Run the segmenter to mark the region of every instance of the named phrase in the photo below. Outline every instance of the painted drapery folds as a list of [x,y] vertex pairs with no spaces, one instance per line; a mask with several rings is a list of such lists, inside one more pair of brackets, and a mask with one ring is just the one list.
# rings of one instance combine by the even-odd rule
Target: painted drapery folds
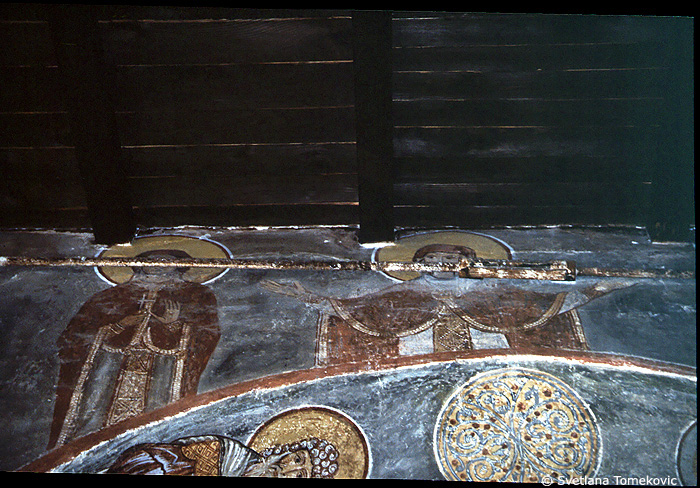
[[[63,445],[72,439],[195,394],[200,377],[220,337],[216,297],[208,287],[198,282],[213,277],[189,273],[189,268],[162,266],[146,267],[125,270],[99,270],[117,285],[97,293],[84,304],[70,322],[59,339],[60,368],[49,448]],[[140,259],[168,261],[192,257],[188,249],[210,248],[222,252],[220,247],[213,243],[191,242],[199,240],[167,236],[144,239],[131,246],[120,250]]]
[[[649,416],[664,411],[658,431],[667,448],[654,450],[644,446],[659,474],[672,470],[684,484],[696,479],[696,426],[691,373],[630,356],[613,356],[596,346],[597,333],[609,326],[596,324],[590,307],[616,305],[635,293],[638,280],[590,278],[567,283],[541,280],[473,279],[444,271],[423,274],[410,272],[323,275],[317,270],[239,269],[212,286],[227,270],[184,265],[191,258],[231,258],[228,248],[212,240],[181,235],[156,235],[108,249],[101,256],[158,260],[158,266],[98,268],[96,276],[111,285],[89,297],[68,322],[58,341],[60,363],[47,459],[56,460],[57,471],[195,476],[341,478],[419,478],[478,481],[533,482],[579,480],[614,474],[635,461],[627,446],[653,444],[657,435],[645,431]],[[414,233],[372,253],[374,262],[447,263],[467,259],[512,260],[513,250],[502,241],[477,233],[451,231]],[[271,336],[299,347],[294,356],[264,345]],[[258,255],[241,244],[235,254]],[[610,456],[627,456],[625,464],[615,465]],[[250,370],[254,355],[258,369]],[[617,398],[618,391],[634,393]],[[671,392],[657,399],[660,390]]]
[[576,309],[593,299],[629,285],[623,283],[599,284],[571,292],[546,293],[506,286],[486,291],[472,291],[460,296],[439,292],[422,284],[395,285],[379,292],[357,297],[340,299],[313,294],[298,283],[281,283],[268,281],[261,285],[269,290],[304,300],[319,307],[320,315],[318,329],[317,365],[326,365],[446,351],[466,351],[480,349],[519,348],[551,348],[559,350],[589,350],[580,319]]
[[[602,282],[583,288],[554,291],[541,291],[505,284],[494,287],[469,287],[465,280],[457,288],[454,273],[442,272],[424,276],[418,273],[401,271],[386,275],[396,283],[376,292],[349,298],[330,297],[307,289],[298,281],[282,282],[264,280],[260,286],[271,292],[296,298],[319,309],[316,362],[320,366],[437,352],[508,348],[521,349],[545,348],[585,351],[589,348],[577,309],[592,300],[630,284],[624,281]],[[456,262],[463,257],[494,259],[510,259],[511,251],[505,244],[487,236],[463,232],[433,232],[414,235],[399,241],[398,245],[382,248],[374,260],[386,262]]]

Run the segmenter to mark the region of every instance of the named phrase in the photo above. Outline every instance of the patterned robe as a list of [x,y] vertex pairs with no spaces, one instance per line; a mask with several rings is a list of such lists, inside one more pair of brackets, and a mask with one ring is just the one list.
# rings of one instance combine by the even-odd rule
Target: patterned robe
[[[157,286],[131,281],[97,293],[84,304],[65,329],[58,341],[60,366],[53,421],[49,441],[49,450],[72,439],[196,393],[200,377],[220,337],[215,295],[204,285],[179,281]],[[173,303],[179,304],[178,319],[166,324],[156,318],[167,315],[167,306]]]

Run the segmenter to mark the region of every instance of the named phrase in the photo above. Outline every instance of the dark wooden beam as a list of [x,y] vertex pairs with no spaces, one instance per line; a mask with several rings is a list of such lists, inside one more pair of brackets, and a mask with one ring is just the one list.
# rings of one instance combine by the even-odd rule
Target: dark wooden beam
[[50,7],[48,12],[61,82],[62,95],[69,115],[72,140],[88,206],[91,223],[96,243],[105,244],[129,242],[135,233],[135,222],[130,200],[126,176],[122,161],[121,148],[111,96],[110,81],[114,79],[103,59],[101,38],[95,7],[84,5],[56,5]]
[[694,183],[694,83],[693,78],[694,22],[692,18],[679,18],[658,19],[663,29],[659,29],[660,55],[668,68],[664,72],[661,91],[665,99],[665,104],[661,112],[663,118],[657,142],[657,158],[652,177],[653,188],[651,221],[647,226],[651,239],[657,241],[685,241],[694,240],[694,233],[691,229],[695,226]]
[[393,166],[392,76],[392,13],[388,11],[354,11],[352,15],[353,33],[357,160],[358,164],[358,187],[360,228],[358,237],[361,243],[394,241],[394,224],[392,192],[394,171]]

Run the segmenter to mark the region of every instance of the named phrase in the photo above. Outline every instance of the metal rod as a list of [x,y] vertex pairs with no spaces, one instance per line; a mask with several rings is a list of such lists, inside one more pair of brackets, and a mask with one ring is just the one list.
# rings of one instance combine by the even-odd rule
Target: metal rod
[[325,270],[346,271],[372,271],[381,270],[385,271],[450,272],[459,272],[462,268],[459,263],[439,263],[435,264],[391,262],[371,262],[355,260],[340,260],[336,261],[276,259],[266,260],[262,259],[231,259],[209,258],[176,259],[164,261],[127,258],[62,258],[0,257],[0,266],[68,267],[73,266],[96,267],[188,267],[211,268],[248,269],[271,269]]
[[594,277],[613,277],[636,278],[666,278],[689,279],[695,279],[695,271],[679,271],[663,269],[633,269],[629,270],[623,269],[609,269],[593,267],[586,267],[577,269],[577,276]]
[[666,278],[695,279],[695,271],[678,271],[663,269],[611,269],[595,267],[578,268],[572,261],[555,261],[547,263],[532,263],[502,260],[488,260],[470,259],[455,263],[387,262],[371,262],[359,260],[305,260],[283,259],[234,259],[200,258],[177,259],[164,261],[129,258],[104,257],[52,258],[18,257],[0,257],[0,266],[69,267],[81,266],[86,267],[183,267],[276,270],[382,271],[387,272],[416,272],[423,273],[446,272],[458,273],[465,278],[539,279],[552,280],[573,280],[577,277]]

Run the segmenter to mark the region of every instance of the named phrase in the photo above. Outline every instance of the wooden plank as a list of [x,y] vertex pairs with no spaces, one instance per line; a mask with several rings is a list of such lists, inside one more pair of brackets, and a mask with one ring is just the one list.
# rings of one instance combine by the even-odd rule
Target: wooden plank
[[298,143],[333,142],[354,142],[354,112],[351,106],[339,108],[278,109],[264,110],[207,110],[118,113],[116,118],[123,146],[215,144]]
[[596,205],[588,206],[573,205],[569,206],[560,205],[552,206],[521,206],[517,205],[507,206],[470,207],[462,206],[429,206],[394,206],[397,226],[408,228],[427,228],[456,227],[466,229],[483,229],[506,226],[588,225],[642,225],[648,208],[638,207],[627,207]]
[[77,208],[68,208],[38,209],[23,207],[16,207],[6,208],[0,205],[0,228],[9,230],[16,229],[47,229],[55,231],[84,231],[89,232],[92,228],[89,213],[87,207]]
[[0,6],[0,20],[4,23],[10,23],[21,22],[25,23],[30,22],[46,22],[46,4],[34,3],[2,3]]
[[70,124],[70,116],[67,112],[39,113],[0,113],[0,147],[30,147],[39,146],[44,147],[72,145],[73,141]]
[[73,149],[24,149],[22,150],[0,150],[0,163],[3,169],[3,177],[0,181],[0,227],[6,228],[29,227],[64,227],[71,223],[81,227],[84,222],[81,217],[70,213],[66,214],[56,210],[79,207],[87,211],[87,206]]
[[659,96],[658,81],[663,74],[664,69],[656,68],[640,70],[570,71],[539,71],[534,67],[529,71],[507,72],[449,72],[445,71],[424,73],[420,72],[395,72],[394,77],[394,99],[459,99],[472,98],[491,99],[514,98],[563,99],[653,98]]
[[[218,144],[284,144],[339,142],[354,142],[353,117],[353,108],[336,109],[282,110],[256,111],[196,111],[185,113],[178,112],[118,113],[114,116],[121,143],[127,147],[162,145],[168,146]],[[70,114],[61,112],[49,113],[0,113],[0,147],[33,147],[70,146],[73,142],[70,124]]]
[[0,149],[0,159],[3,165],[3,180],[11,180],[17,185],[24,178],[44,178],[48,180],[55,179],[63,179],[75,181],[79,181],[80,175],[76,161],[74,148],[66,147],[58,147],[54,148],[34,148],[12,149]]
[[653,37],[656,30],[675,23],[672,17],[596,15],[539,14],[420,12],[397,12],[394,17],[395,46],[454,46],[479,45],[535,44],[545,42],[568,43],[602,43],[639,42]]
[[[245,177],[350,174],[358,173],[354,143],[342,144],[295,144],[200,146],[142,147],[123,149],[125,169],[130,177],[191,177],[205,174],[213,177],[240,176]],[[5,179],[17,184],[24,178],[64,179],[78,182],[80,175],[75,159],[75,150],[71,147],[22,148],[0,149],[0,159],[3,163]]]
[[89,7],[81,6],[53,6],[50,10],[50,21],[63,88],[70,117],[70,124],[75,152],[85,190],[95,239],[97,243],[111,244],[130,241],[135,231],[135,223],[128,195],[128,189],[121,159],[119,139],[109,93],[113,92],[109,85],[110,75],[101,56],[101,48],[97,21]]
[[[130,177],[158,177],[171,176],[190,177],[205,174],[213,177],[226,176],[305,175],[357,173],[354,143],[340,144],[295,144],[200,146],[140,147],[123,149],[125,169]],[[0,159],[3,163],[4,177],[18,184],[21,179],[30,175],[42,176],[51,179],[60,178],[77,181],[80,177],[73,147],[37,148],[0,149]]]
[[0,84],[3,88],[0,92],[0,110],[4,113],[20,113],[65,111],[65,104],[63,98],[57,95],[61,89],[57,68],[29,66],[23,67],[0,67]]
[[0,44],[4,47],[0,52],[0,66],[56,66],[56,61],[48,22],[24,22],[20,21],[10,22],[0,20]]
[[[100,22],[111,21],[123,21],[146,20],[165,22],[196,22],[216,20],[242,19],[309,18],[349,17],[349,11],[338,9],[324,9],[238,8],[203,6],[151,5],[109,5],[93,4],[92,9]],[[3,3],[0,7],[0,21],[6,21],[39,22],[47,20],[47,3]]]
[[623,181],[609,183],[591,182],[555,183],[546,181],[535,183],[502,183],[498,182],[476,183],[402,183],[394,185],[395,205],[468,206],[487,206],[514,205],[526,207],[531,206],[580,205],[600,206],[648,206],[651,190],[651,184],[638,183],[634,184]]
[[333,9],[295,9],[265,8],[261,9],[200,6],[202,7],[169,5],[100,5],[96,7],[98,16],[101,21],[123,21],[146,20],[165,22],[202,22],[235,19],[254,19],[265,20],[283,18],[306,18],[349,17],[349,12],[345,10]]
[[2,206],[8,210],[12,209],[45,210],[80,207],[87,208],[87,202],[83,188],[79,179],[70,179],[58,177],[51,177],[35,173],[20,175],[15,178],[8,178],[3,180],[0,186],[2,190]]
[[157,111],[165,109],[193,110],[228,110],[270,108],[349,106],[353,104],[353,80],[352,63],[341,62],[328,64],[273,65],[267,64],[248,65],[243,67],[235,65],[211,66],[137,66],[116,68],[114,86],[115,111]]
[[399,127],[416,126],[463,126],[520,127],[536,126],[562,128],[585,127],[625,127],[629,126],[646,127],[661,124],[659,116],[665,102],[663,96],[652,98],[594,99],[504,99],[424,100],[394,101],[394,124]]
[[130,176],[193,176],[204,174],[215,176],[298,175],[310,174],[357,173],[357,165],[354,142],[348,143],[262,144],[239,144],[215,146],[185,146],[133,147],[124,149],[126,167]]
[[146,227],[166,227],[183,225],[210,226],[283,226],[341,225],[356,226],[359,220],[359,213],[357,204],[317,204],[241,206],[231,207],[223,204],[215,207],[211,206],[197,207],[190,206],[158,207],[135,207],[135,213],[139,222]]
[[665,65],[663,60],[651,53],[660,49],[659,43],[655,40],[632,43],[609,43],[575,44],[559,43],[557,38],[543,39],[541,44],[512,44],[500,45],[434,46],[394,47],[394,66],[397,71],[474,71],[479,72],[502,71],[526,71],[535,67],[539,70],[579,70],[648,69]]
[[646,139],[655,137],[658,128],[569,128],[559,129],[555,128],[519,127],[508,128],[498,127],[469,127],[435,128],[396,128],[395,151],[396,157],[475,158],[498,157],[621,157],[631,154],[636,155],[640,154],[638,145]]
[[394,241],[394,224],[392,202],[393,159],[391,46],[392,42],[392,14],[386,11],[354,11],[353,16],[354,77],[355,89],[356,129],[360,215],[359,241],[365,243],[369,242]]
[[140,207],[177,206],[203,207],[204,206],[217,207],[223,204],[227,207],[257,205],[306,204],[351,204],[357,202],[357,175],[353,174],[263,176],[213,176],[205,174],[199,176],[142,178],[135,177],[129,178],[134,206]]
[[[122,112],[114,114],[121,144],[127,147],[140,146],[167,145],[244,144],[350,143],[354,142],[354,112],[352,107],[337,108],[284,109],[262,110],[210,110],[183,112]],[[69,112],[21,112],[17,113],[0,113],[0,147],[67,146],[72,144]]]
[[616,181],[651,182],[651,169],[646,165],[640,164],[639,160],[632,155],[625,154],[613,156],[571,156],[563,154],[551,156],[541,155],[519,157],[517,156],[451,157],[423,157],[397,158],[395,162],[397,183],[437,183],[460,182],[486,183],[491,182],[514,183],[524,183],[593,182],[611,183]]
[[293,17],[268,19],[227,19],[204,22],[190,22],[174,21],[168,22],[126,21],[106,22],[101,24],[107,57],[117,65],[150,65],[279,63],[352,60],[352,48],[350,41],[350,17],[306,18]]

